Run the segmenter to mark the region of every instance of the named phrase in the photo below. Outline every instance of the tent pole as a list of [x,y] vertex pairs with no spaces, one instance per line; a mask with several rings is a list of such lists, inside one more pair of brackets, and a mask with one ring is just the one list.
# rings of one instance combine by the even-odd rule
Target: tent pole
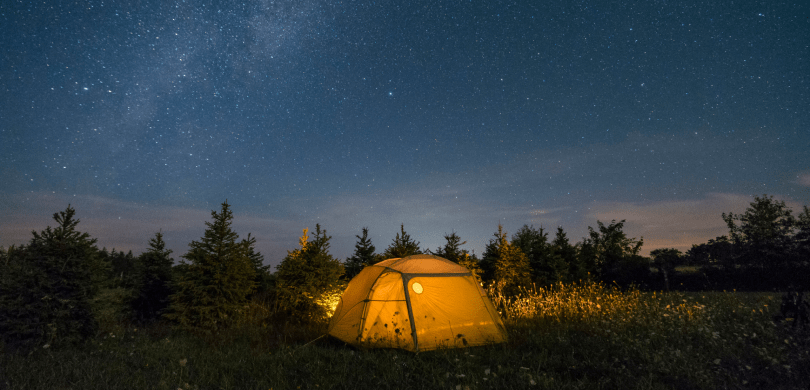
[[413,313],[410,297],[410,292],[408,287],[408,283],[410,279],[410,276],[406,276],[406,274],[402,274],[403,286],[405,294],[407,308],[410,321],[410,325],[414,344],[414,352],[419,352],[418,340]]

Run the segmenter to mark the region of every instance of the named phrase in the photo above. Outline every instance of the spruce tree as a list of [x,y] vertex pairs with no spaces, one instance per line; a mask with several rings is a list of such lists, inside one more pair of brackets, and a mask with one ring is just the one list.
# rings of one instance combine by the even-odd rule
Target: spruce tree
[[111,252],[107,252],[106,247],[100,252],[101,258],[110,264],[110,272],[108,277],[110,287],[116,287],[133,288],[135,280],[136,259],[131,250],[126,253],[122,251],[116,251],[114,247]]
[[568,272],[567,265],[560,256],[555,256],[550,244],[548,242],[548,234],[544,232],[543,228],[536,229],[531,226],[525,225],[515,233],[512,238],[512,244],[518,247],[528,258],[534,281],[539,284],[544,285],[552,284],[564,279]]
[[356,236],[357,240],[354,254],[345,261],[345,279],[350,280],[360,272],[365,267],[373,264],[377,258],[375,254],[375,248],[368,236],[368,227],[362,227],[362,236],[358,235]]
[[479,260],[477,258],[474,254],[471,255],[465,250],[461,257],[459,259],[458,264],[468,269],[470,272],[476,279],[479,284],[482,284],[482,270],[479,264]]
[[419,247],[420,243],[413,240],[411,238],[404,230],[404,224],[401,224],[401,233],[397,233],[393,241],[385,251],[383,254],[384,259],[399,258],[419,254],[423,254]]
[[212,211],[212,222],[206,222],[207,229],[200,241],[192,241],[189,245],[189,250],[183,257],[183,264],[187,264],[175,286],[175,292],[171,295],[169,312],[164,316],[177,323],[180,328],[195,331],[211,332],[228,327],[239,319],[239,314],[247,302],[247,297],[255,287],[255,271],[249,255],[249,249],[245,242],[237,242],[238,236],[231,228],[233,216],[227,201],[222,204],[221,212]]
[[469,256],[468,250],[460,249],[462,245],[466,244],[466,241],[461,242],[460,238],[454,231],[449,235],[445,234],[444,237],[446,241],[444,246],[439,248],[435,251],[431,251],[431,254],[438,256],[457,263]]
[[28,246],[10,249],[5,256],[6,260],[0,275],[0,336],[7,346],[13,348],[28,348],[40,345],[72,344],[83,341],[93,335],[97,326],[90,307],[90,301],[98,291],[108,271],[100,257],[93,238],[77,230],[79,220],[74,219],[75,210],[69,205],[66,210],[56,213],[53,217],[57,224],[55,228],[48,227],[40,233],[32,232],[33,237]]
[[157,232],[154,238],[150,239],[148,250],[140,255],[136,261],[133,292],[129,300],[129,305],[134,321],[142,323],[157,321],[165,311],[170,301],[169,298],[172,292],[172,268],[173,260],[170,256],[172,251],[165,248],[162,232]]
[[329,243],[331,236],[326,235],[326,230],[321,230],[320,224],[316,224],[316,230],[312,234],[313,238],[310,242],[307,235],[308,229],[303,229],[303,234],[299,241],[300,248],[290,251],[277,267],[277,288],[279,305],[295,317],[306,319],[322,319],[332,307],[325,307],[332,304],[331,298],[343,288],[340,279],[344,272],[344,266],[329,253]]
[[500,292],[507,295],[513,295],[517,293],[519,287],[529,285],[531,278],[531,271],[528,259],[524,253],[516,246],[510,243],[507,239],[507,234],[503,230],[502,226],[499,224],[497,233],[487,246],[484,257],[487,261],[487,266],[492,276],[492,281],[496,289]]
[[575,246],[571,245],[562,227],[558,227],[555,237],[551,244],[551,251],[555,257],[559,258],[565,266],[563,275],[561,281],[570,282],[588,278],[586,271],[581,272],[582,267],[579,266],[577,255],[577,250]]
[[247,246],[248,253],[247,254],[255,273],[254,281],[255,283],[255,288],[253,296],[267,294],[272,287],[272,277],[270,273],[270,265],[265,265],[263,255],[255,249],[256,239],[249,233],[246,239],[241,242]]

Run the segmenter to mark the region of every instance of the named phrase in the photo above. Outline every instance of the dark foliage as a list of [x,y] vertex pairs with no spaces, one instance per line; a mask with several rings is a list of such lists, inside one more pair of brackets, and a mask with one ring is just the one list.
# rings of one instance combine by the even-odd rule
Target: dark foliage
[[567,282],[572,282],[586,280],[588,276],[586,270],[580,266],[576,246],[570,244],[569,240],[562,227],[558,227],[554,239],[551,243],[551,252],[553,256],[557,257],[566,265],[567,273],[562,281]]
[[101,258],[110,265],[110,272],[108,276],[110,287],[116,287],[133,288],[135,284],[136,270],[136,259],[131,250],[126,253],[122,251],[116,251],[114,247],[110,253],[104,247],[100,253]]
[[207,229],[200,241],[192,241],[189,245],[189,252],[181,257],[188,262],[179,274],[179,280],[174,284],[175,292],[170,296],[171,302],[168,312],[165,317],[175,322],[180,328],[197,332],[208,333],[231,326],[239,320],[240,313],[243,311],[249,295],[255,288],[255,271],[249,255],[249,247],[245,241],[237,242],[238,236],[231,228],[233,216],[227,201],[222,204],[221,212],[212,211],[212,222],[206,222]]
[[[531,283],[531,270],[528,259],[524,253],[516,246],[511,243],[507,240],[507,234],[499,223],[497,232],[487,245],[484,253],[481,267],[485,276],[485,281],[491,282],[499,293],[509,296],[517,294],[520,288],[527,286]],[[487,276],[492,279],[486,279]]]
[[378,260],[378,256],[374,253],[376,249],[368,236],[368,227],[362,227],[362,236],[358,235],[356,236],[357,240],[354,254],[345,261],[345,279],[350,280],[360,273],[364,267],[374,264]]
[[342,285],[340,280],[344,272],[344,266],[329,253],[329,241],[331,237],[326,234],[326,230],[321,230],[320,224],[316,224],[316,230],[312,234],[312,241],[308,241],[308,229],[303,229],[303,234],[299,241],[300,248],[289,252],[277,268],[277,277],[276,288],[278,306],[284,311],[298,319],[321,319],[325,316],[324,298],[339,289]]
[[792,322],[793,327],[805,327],[810,321],[810,304],[805,299],[803,291],[796,292],[791,288],[789,288],[786,294],[782,297],[782,301],[780,305],[780,313],[773,317],[775,322],[790,321]]
[[533,280],[537,285],[545,286],[570,279],[570,271],[568,262],[559,254],[555,252],[553,247],[548,241],[548,235],[541,226],[538,230],[532,226],[524,225],[512,236],[512,244],[519,248],[528,258]]
[[422,253],[419,247],[420,243],[413,240],[411,238],[404,230],[404,224],[401,224],[401,233],[397,233],[393,241],[383,253],[382,260],[394,258],[401,258]]
[[6,348],[13,349],[22,348],[26,349],[39,345],[60,345],[80,343],[95,333],[97,326],[90,309],[90,301],[100,287],[107,272],[95,246],[96,241],[87,234],[75,230],[80,220],[74,219],[75,210],[69,205],[66,210],[56,213],[53,217],[57,224],[56,228],[48,227],[40,233],[34,232],[29,245],[11,249],[6,253],[0,276],[0,336]]
[[252,298],[257,297],[264,299],[270,294],[274,287],[274,279],[270,271],[271,265],[264,265],[264,258],[262,254],[255,249],[256,239],[249,233],[246,239],[242,240],[242,244],[247,246],[248,251],[247,255],[254,270],[255,274],[254,283],[255,281],[255,288],[250,297]]
[[806,205],[798,217],[794,217],[790,208],[782,201],[778,201],[767,195],[755,197],[743,214],[723,213],[722,216],[729,229],[729,235],[720,237],[704,244],[694,245],[686,254],[687,263],[702,266],[701,272],[705,281],[704,285],[714,289],[763,290],[785,290],[789,285],[799,286],[804,289],[810,288],[810,251],[807,244],[810,237],[810,211]]
[[[643,239],[628,238],[623,231],[624,220],[617,222],[613,220],[608,226],[597,220],[598,230],[589,227],[589,236],[584,238],[580,248],[580,264],[592,275],[599,280],[609,283],[617,282],[621,284],[626,281],[637,281],[644,278],[644,258],[637,256],[643,243]],[[646,273],[649,274],[649,262],[646,266]]]
[[670,283],[669,279],[670,275],[674,273],[675,267],[681,263],[682,255],[680,251],[674,248],[662,248],[651,251],[652,264],[663,277],[664,281],[665,290],[669,291],[670,287]]
[[169,255],[173,252],[165,248],[162,233],[158,232],[149,242],[149,249],[140,255],[136,264],[132,295],[128,302],[131,313],[134,321],[141,323],[153,322],[161,318],[169,304],[169,297],[172,293],[172,268],[173,260]]
[[469,253],[467,250],[461,249],[462,245],[466,244],[466,240],[462,242],[459,236],[454,231],[450,234],[445,234],[444,237],[446,241],[445,245],[439,248],[435,251],[429,251],[433,255],[438,256],[457,263],[466,258]]

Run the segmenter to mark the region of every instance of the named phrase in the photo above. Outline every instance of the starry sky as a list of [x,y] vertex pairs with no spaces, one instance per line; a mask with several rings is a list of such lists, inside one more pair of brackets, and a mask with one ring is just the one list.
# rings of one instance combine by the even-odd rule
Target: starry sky
[[644,240],[643,254],[660,247],[686,249],[727,232],[720,213],[744,211],[754,195],[768,194],[786,202],[797,213],[810,199],[810,4],[802,1],[522,1],[442,0],[386,1],[293,0],[221,1],[7,1],[0,2],[0,245],[25,244],[31,232],[54,224],[51,215],[73,204],[82,229],[98,239],[98,246],[140,253],[159,229],[177,258],[203,233],[211,211],[227,199],[235,214],[234,229],[243,237],[252,232],[268,264],[276,264],[296,245],[302,229],[319,223],[332,237],[332,254],[341,259],[349,256],[364,225],[379,253],[389,245],[401,225],[424,248],[436,249],[454,230],[478,256],[501,222],[510,235],[526,223],[552,232],[560,225],[575,243],[598,221],[626,220],[625,233]]

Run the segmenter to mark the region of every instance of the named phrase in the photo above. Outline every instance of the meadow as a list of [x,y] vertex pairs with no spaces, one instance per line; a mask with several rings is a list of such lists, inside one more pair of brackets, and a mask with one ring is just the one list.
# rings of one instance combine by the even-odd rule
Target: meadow
[[624,291],[597,284],[580,285],[557,285],[549,288],[525,290],[517,297],[492,296],[509,330],[509,342],[492,346],[416,353],[386,349],[358,350],[323,335],[327,326],[324,322],[304,324],[283,321],[257,302],[251,304],[248,318],[242,325],[216,335],[198,336],[173,331],[165,323],[138,329],[121,321],[116,308],[125,291],[107,289],[94,303],[100,323],[100,333],[86,345],[70,349],[39,348],[28,354],[0,353],[0,389],[400,389],[423,388],[454,389],[807,389],[810,384],[810,328],[798,329],[787,323],[775,324],[771,318],[779,311],[780,293],[702,292],[697,293]]

